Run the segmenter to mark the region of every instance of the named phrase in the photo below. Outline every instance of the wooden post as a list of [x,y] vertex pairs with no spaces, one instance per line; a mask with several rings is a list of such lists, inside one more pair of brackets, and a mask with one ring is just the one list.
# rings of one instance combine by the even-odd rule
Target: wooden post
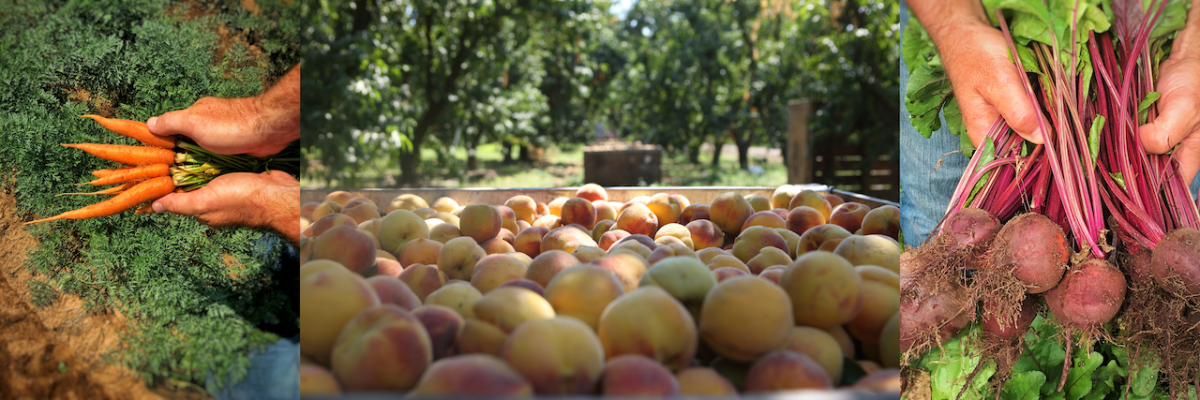
[[812,158],[810,138],[808,127],[808,120],[811,113],[811,102],[807,100],[796,100],[788,103],[788,124],[787,159],[788,183],[794,184],[803,183],[812,183]]

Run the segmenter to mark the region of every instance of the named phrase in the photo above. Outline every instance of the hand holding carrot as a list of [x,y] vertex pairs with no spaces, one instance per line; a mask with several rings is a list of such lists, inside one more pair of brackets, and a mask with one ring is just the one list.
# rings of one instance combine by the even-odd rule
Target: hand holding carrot
[[300,236],[299,226],[291,222],[299,219],[299,182],[289,174],[277,171],[258,174],[248,173],[235,173],[222,175],[214,179],[203,188],[185,193],[173,193],[156,200],[152,207],[155,212],[169,212],[196,217],[199,222],[214,227],[248,226],[253,228],[277,230],[293,243],[298,243]]
[[166,113],[158,117],[152,117],[147,122],[150,132],[160,136],[180,135],[187,136],[206,149],[223,155],[247,154],[260,158],[278,153],[290,143],[300,138],[300,67],[297,66],[287,73],[274,87],[260,95],[246,98],[226,99],[211,97],[202,98],[186,109]]

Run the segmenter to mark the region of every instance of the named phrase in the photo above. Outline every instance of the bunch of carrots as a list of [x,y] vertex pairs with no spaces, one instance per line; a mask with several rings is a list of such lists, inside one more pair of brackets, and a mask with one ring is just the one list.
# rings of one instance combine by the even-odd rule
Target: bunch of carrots
[[59,195],[113,195],[110,199],[79,209],[63,213],[53,217],[27,222],[26,225],[64,219],[88,219],[114,215],[143,204],[136,213],[149,213],[151,202],[173,192],[183,192],[198,189],[223,173],[280,170],[297,175],[299,157],[287,157],[292,148],[274,157],[262,158],[240,155],[233,156],[216,154],[190,142],[157,136],[151,133],[145,123],[138,121],[106,118],[96,115],[81,115],[97,122],[110,131],[136,140],[149,146],[112,145],[91,143],[65,144],[61,146],[82,150],[96,157],[121,164],[118,168],[96,170],[92,172],[96,179],[79,185],[118,185],[101,191],[86,193],[65,193]]

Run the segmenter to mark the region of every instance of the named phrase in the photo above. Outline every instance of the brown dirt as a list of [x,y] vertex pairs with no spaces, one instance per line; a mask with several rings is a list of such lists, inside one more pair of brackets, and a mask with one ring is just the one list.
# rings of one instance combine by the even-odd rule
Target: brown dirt
[[14,211],[15,199],[8,189],[0,187],[0,327],[0,398],[109,399],[158,399],[190,394],[178,389],[150,389],[129,370],[105,362],[99,357],[120,343],[118,335],[126,326],[126,319],[115,311],[88,315],[79,296],[60,293],[52,304],[37,310],[32,304],[28,281],[36,279],[24,266],[29,250],[38,243],[24,231],[19,218]]

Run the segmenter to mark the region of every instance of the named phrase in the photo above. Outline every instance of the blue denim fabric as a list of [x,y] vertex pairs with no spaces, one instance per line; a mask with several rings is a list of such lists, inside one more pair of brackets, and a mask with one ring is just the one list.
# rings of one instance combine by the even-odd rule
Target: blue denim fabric
[[[905,64],[901,58],[900,79],[900,137],[901,223],[906,246],[919,246],[935,227],[945,213],[947,206],[969,160],[961,153],[947,154],[960,149],[960,139],[949,133],[942,116],[942,128],[932,134],[931,138],[925,139],[913,126],[903,100],[909,73]],[[909,16],[905,2],[901,0],[901,33],[906,28]],[[1189,187],[1195,196],[1200,189],[1200,174]]]
[[252,400],[297,399],[299,395],[299,335],[289,339],[282,339],[261,351],[255,351],[250,356],[251,364],[244,380],[232,385],[226,384],[225,388],[218,390],[214,387],[215,382],[211,374],[206,384],[209,395],[218,400]]

